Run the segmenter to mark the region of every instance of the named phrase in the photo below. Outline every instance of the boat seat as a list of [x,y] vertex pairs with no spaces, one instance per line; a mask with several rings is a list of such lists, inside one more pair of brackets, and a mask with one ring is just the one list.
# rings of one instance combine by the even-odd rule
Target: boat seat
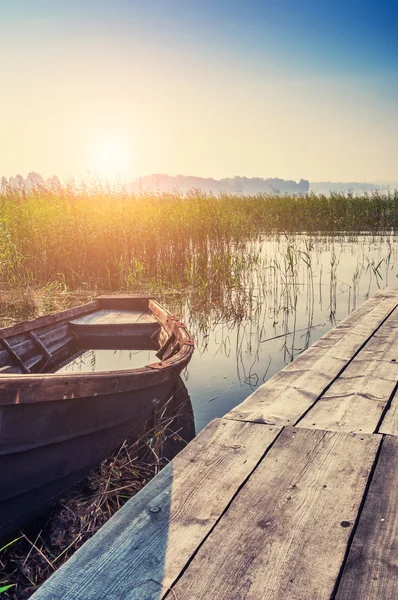
[[101,309],[74,319],[69,322],[72,329],[81,336],[104,335],[113,336],[149,336],[160,328],[159,322],[154,317],[148,310],[106,309]]
[[158,323],[149,311],[134,310],[103,309],[77,318],[70,321],[72,325],[90,324],[111,325],[127,325],[139,323]]

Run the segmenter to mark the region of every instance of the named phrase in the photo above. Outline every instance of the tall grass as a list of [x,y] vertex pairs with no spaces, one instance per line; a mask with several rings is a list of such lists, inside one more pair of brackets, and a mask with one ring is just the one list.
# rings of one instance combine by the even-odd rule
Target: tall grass
[[123,190],[113,190],[98,187],[94,190],[67,186],[58,189],[41,187],[27,191],[3,188],[0,194],[0,284],[1,288],[43,285],[54,285],[75,288],[85,286],[107,289],[138,289],[143,286],[172,286],[206,285],[210,278],[234,277],[234,271],[242,267],[233,263],[233,249],[260,231],[291,231],[384,230],[398,227],[398,192],[355,196],[333,194],[329,196],[311,194],[306,196],[269,195],[239,196],[224,194],[214,196],[195,191],[183,196],[177,193],[161,195],[152,194],[132,195]]

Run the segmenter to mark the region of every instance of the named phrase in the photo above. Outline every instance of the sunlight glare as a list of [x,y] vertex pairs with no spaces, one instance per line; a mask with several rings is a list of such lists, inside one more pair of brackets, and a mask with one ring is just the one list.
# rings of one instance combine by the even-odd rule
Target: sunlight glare
[[125,174],[127,170],[131,170],[132,162],[132,151],[124,141],[116,138],[109,138],[103,139],[95,144],[92,149],[92,167],[95,173],[101,178],[110,179],[116,178]]

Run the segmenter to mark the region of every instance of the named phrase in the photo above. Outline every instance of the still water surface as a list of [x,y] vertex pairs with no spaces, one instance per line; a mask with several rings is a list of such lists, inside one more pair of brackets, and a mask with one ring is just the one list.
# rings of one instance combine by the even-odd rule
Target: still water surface
[[207,315],[202,315],[188,299],[183,301],[180,310],[196,342],[196,350],[186,372],[186,383],[194,409],[196,431],[200,430],[213,418],[222,416],[239,403],[375,293],[379,288],[398,287],[398,266],[397,262],[398,240],[396,236],[363,235],[359,236],[319,237],[299,235],[294,240],[283,237],[263,237],[248,246],[248,255],[256,246],[261,254],[245,274],[243,285],[215,299],[213,306],[209,305]]
[[111,370],[115,371],[140,368],[159,360],[156,356],[156,351],[151,350],[101,349],[81,350],[81,354],[62,367],[56,370],[57,373],[71,373],[75,374],[80,373],[91,373]]
[[[180,314],[195,338],[196,348],[193,358],[183,375],[192,402],[197,432],[215,417],[221,417],[239,403],[371,296],[379,289],[387,286],[398,287],[398,272],[397,263],[398,237],[391,235],[366,235],[319,236],[299,235],[295,237],[275,236],[261,236],[236,251],[236,256],[231,256],[232,271],[227,284],[205,283],[202,291],[188,294],[177,292],[166,297],[165,302],[172,311]],[[105,350],[89,350],[63,368],[62,372],[91,371],[139,367],[157,360],[153,351]]]

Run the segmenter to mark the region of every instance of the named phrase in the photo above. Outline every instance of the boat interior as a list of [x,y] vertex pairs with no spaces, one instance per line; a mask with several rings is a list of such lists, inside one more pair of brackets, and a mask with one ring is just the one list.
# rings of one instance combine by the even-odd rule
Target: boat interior
[[[157,360],[167,360],[179,351],[180,345],[175,325],[184,326],[152,298],[144,296],[105,296],[85,305],[9,327],[0,330],[0,375],[62,372],[69,363],[91,350],[104,350],[155,351]],[[112,370],[112,359],[109,364],[105,363],[104,370]]]

